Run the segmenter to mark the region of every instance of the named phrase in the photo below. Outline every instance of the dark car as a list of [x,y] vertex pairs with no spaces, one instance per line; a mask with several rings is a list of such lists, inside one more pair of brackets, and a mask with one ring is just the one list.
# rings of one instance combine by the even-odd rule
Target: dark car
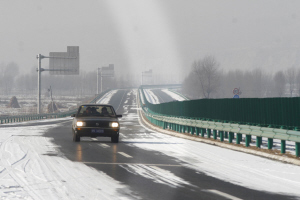
[[80,141],[80,137],[111,137],[111,142],[118,143],[119,139],[119,131],[120,127],[118,118],[123,116],[121,115],[116,115],[114,108],[110,105],[104,104],[82,104],[79,108],[77,113],[70,116],[74,117],[72,125],[73,141],[78,142]]

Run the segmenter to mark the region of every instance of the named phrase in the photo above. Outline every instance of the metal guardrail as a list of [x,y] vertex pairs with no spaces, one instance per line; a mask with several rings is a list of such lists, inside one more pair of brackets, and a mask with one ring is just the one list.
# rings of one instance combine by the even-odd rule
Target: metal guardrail
[[[41,114],[20,115],[10,116],[0,117],[0,124],[8,123],[21,122],[35,120],[47,119],[56,118],[61,118],[71,116],[71,114],[75,114],[77,111],[77,109],[75,109],[70,111],[59,113]],[[95,103],[103,96],[108,92],[111,90],[106,90],[95,97],[90,103]]]
[[[151,123],[164,129],[169,129],[177,132],[184,133],[189,133],[193,135],[210,138],[212,137],[216,140],[219,138],[221,142],[224,142],[224,138],[228,138],[228,142],[232,143],[236,132],[236,144],[240,144],[242,140],[242,135],[245,135],[245,146],[249,148],[252,136],[256,136],[256,147],[261,148],[262,142],[263,137],[268,139],[268,149],[273,149],[273,139],[281,140],[281,152],[282,154],[286,153],[286,141],[290,141],[295,142],[295,153],[298,158],[300,155],[300,131],[281,129],[276,128],[246,125],[241,124],[231,123],[218,122],[200,119],[190,118],[186,118],[178,116],[171,116],[159,114],[152,111],[143,104],[142,109],[144,114]],[[141,98],[139,94],[139,100]]]

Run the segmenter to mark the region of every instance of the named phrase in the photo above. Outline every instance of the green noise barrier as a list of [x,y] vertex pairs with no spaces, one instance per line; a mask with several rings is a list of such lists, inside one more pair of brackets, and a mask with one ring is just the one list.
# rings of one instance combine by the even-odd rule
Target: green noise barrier
[[237,145],[243,141],[243,134],[244,136],[245,147],[249,147],[254,136],[256,140],[256,147],[261,148],[262,142],[262,138],[267,138],[268,149],[272,149],[274,145],[273,139],[281,140],[281,152],[283,155],[286,151],[286,141],[295,142],[295,156],[300,157],[300,132],[298,128],[300,124],[299,108],[300,104],[300,98],[277,98],[255,99],[206,99],[164,103],[160,104],[152,104],[148,102],[142,87],[140,87],[139,98],[140,102],[144,102],[142,106],[143,113],[151,123],[164,129],[169,129],[178,132],[189,133],[193,135],[210,138],[212,135],[214,140],[220,139],[221,143],[227,138],[229,143],[233,143],[234,138]]

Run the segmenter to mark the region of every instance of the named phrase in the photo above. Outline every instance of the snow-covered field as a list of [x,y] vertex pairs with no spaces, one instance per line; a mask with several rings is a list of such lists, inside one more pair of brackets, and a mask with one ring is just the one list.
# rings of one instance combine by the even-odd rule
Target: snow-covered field
[[[12,95],[0,95],[0,116],[15,115],[17,115],[36,114],[37,110],[36,105],[37,101],[37,97],[32,95],[21,95],[15,97],[17,97],[20,108],[7,108],[8,103],[9,104],[10,100],[12,97]],[[53,99],[55,103],[57,103],[62,106],[59,110],[60,112],[64,112],[76,107],[79,104],[85,99],[88,97],[63,96],[57,96],[53,97]],[[47,106],[51,101],[50,97],[48,97],[42,96],[42,107],[43,113],[47,113]]]

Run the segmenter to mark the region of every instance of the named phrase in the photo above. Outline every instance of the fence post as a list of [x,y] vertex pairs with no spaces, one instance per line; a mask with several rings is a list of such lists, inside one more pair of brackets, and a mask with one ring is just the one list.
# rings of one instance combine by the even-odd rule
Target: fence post
[[251,135],[246,135],[246,139],[245,144],[246,147],[249,147],[251,140]]
[[213,130],[213,139],[216,140],[217,138],[217,130]]
[[285,140],[281,140],[281,152],[282,154],[286,153],[286,141]]
[[262,141],[262,137],[258,136],[256,138],[256,147],[261,148]]
[[207,131],[207,138],[210,138],[211,136],[211,129],[208,128]]
[[233,132],[229,132],[229,143],[232,143],[234,137],[234,133]]
[[242,134],[238,133],[237,132],[236,143],[236,144],[240,144],[242,136]]
[[295,152],[296,150],[295,154],[297,158],[298,157],[300,156],[300,143],[298,142],[296,142],[295,145]]
[[204,136],[206,129],[204,128],[199,129],[201,130],[201,137],[205,137]]
[[224,137],[227,139],[228,137],[228,132],[226,131],[224,131],[225,135]]
[[268,138],[268,149],[272,149],[273,147],[273,138]]
[[195,131],[195,127],[191,127],[191,134],[194,135]]
[[225,141],[224,140],[224,131],[219,131],[220,139],[221,142]]
[[199,129],[200,128],[196,127],[196,135],[199,136]]

